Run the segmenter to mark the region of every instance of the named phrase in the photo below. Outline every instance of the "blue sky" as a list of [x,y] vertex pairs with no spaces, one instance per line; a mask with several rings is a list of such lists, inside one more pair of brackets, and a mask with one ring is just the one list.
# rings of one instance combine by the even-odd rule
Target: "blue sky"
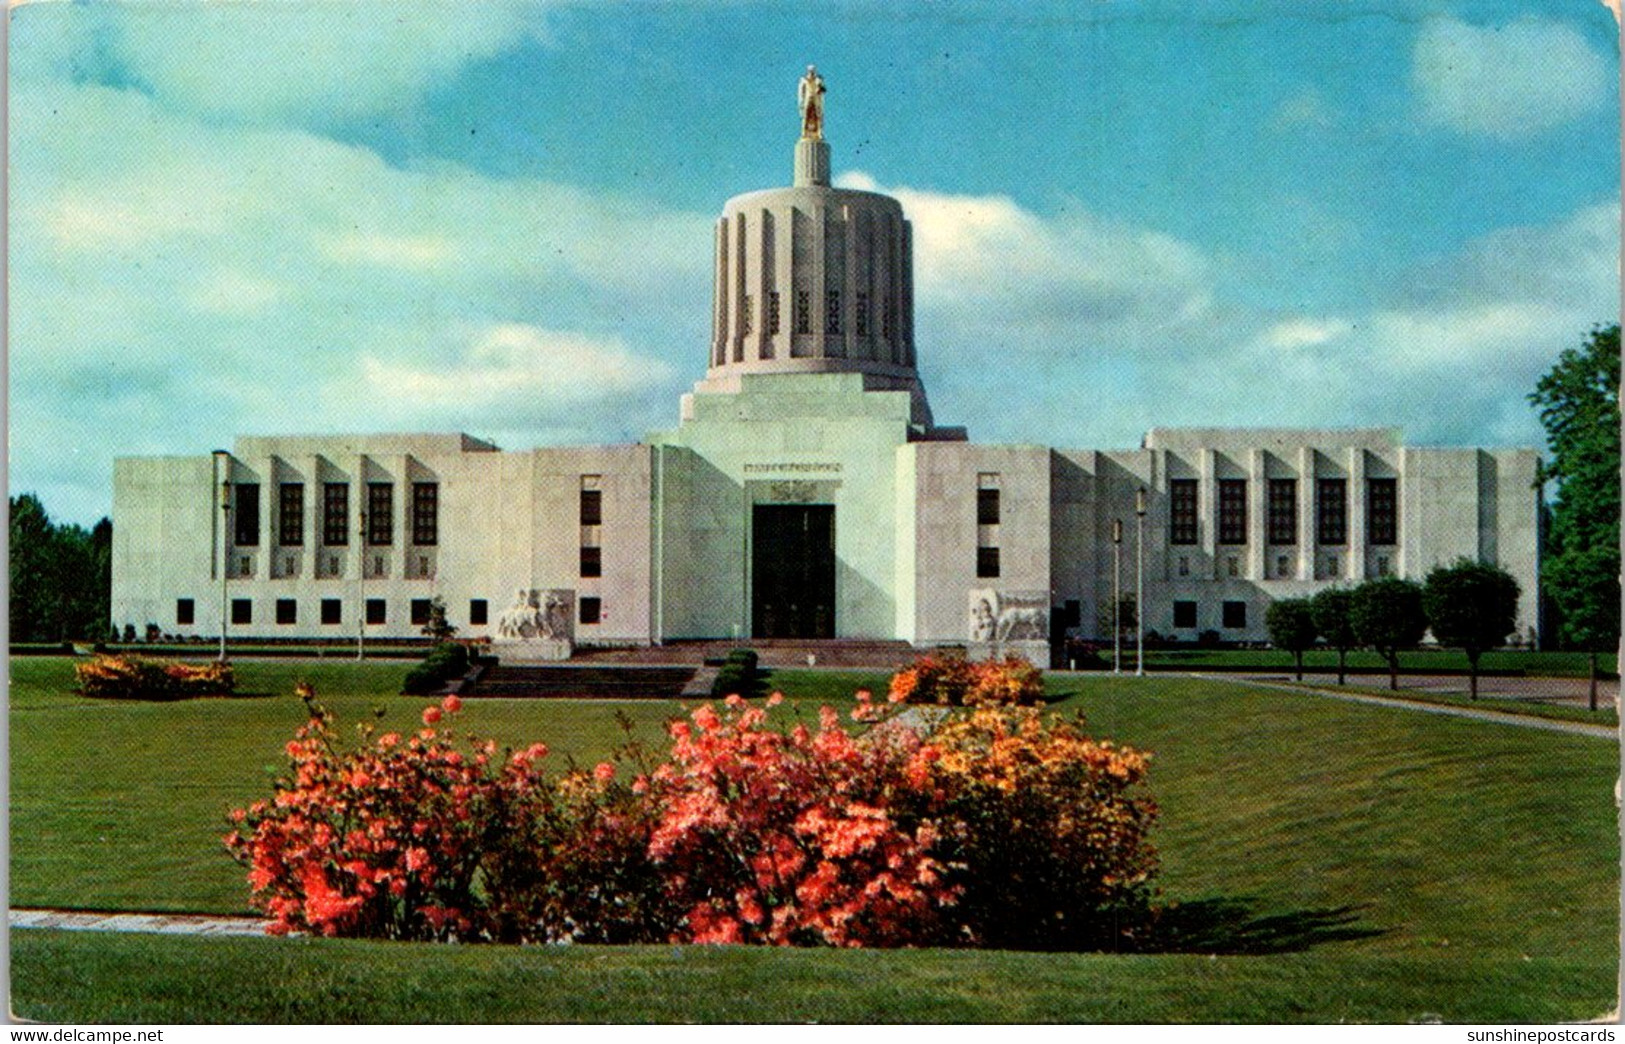
[[39,492],[55,516],[87,523],[110,509],[113,456],[204,453],[242,434],[462,429],[511,447],[631,440],[675,422],[677,396],[703,374],[708,339],[710,223],[729,195],[787,182],[796,127],[795,81],[810,61],[823,72],[837,182],[897,194],[915,224],[918,356],[938,420],[968,426],[973,439],[1101,448],[1135,446],[1147,427],[1183,425],[1393,425],[1425,444],[1539,444],[1542,435],[1524,396],[1561,350],[1619,314],[1619,57],[1614,16],[1596,1],[1376,3],[770,4],[223,2],[37,4],[10,12],[10,489]]

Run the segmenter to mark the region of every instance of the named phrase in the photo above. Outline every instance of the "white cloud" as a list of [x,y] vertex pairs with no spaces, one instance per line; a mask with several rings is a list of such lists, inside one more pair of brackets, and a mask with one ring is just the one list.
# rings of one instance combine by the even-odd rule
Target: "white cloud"
[[1300,317],[1276,323],[1265,330],[1260,339],[1265,347],[1276,350],[1288,350],[1322,345],[1351,331],[1354,325],[1343,319],[1319,319]]
[[547,437],[577,442],[638,437],[673,407],[682,386],[665,352],[703,367],[711,218],[536,180],[493,179],[450,165],[411,170],[392,169],[369,152],[298,131],[214,124],[169,110],[141,93],[89,86],[27,84],[13,94],[10,290],[11,460],[14,481],[53,491],[52,512],[83,520],[107,509],[112,454],[197,453],[246,433],[373,430],[398,425],[505,432],[504,444],[519,446]]
[[[517,0],[482,0],[472,3],[359,0],[295,2],[272,0],[216,0],[208,3],[102,5],[101,11],[74,13],[74,33],[93,34],[112,68],[148,89],[168,107],[201,114],[262,119],[359,116],[393,106],[467,64],[490,57],[545,34],[545,5]],[[62,53],[40,32],[43,54],[30,60],[30,70],[59,71],[67,60],[84,61],[84,47]],[[52,14],[31,15],[44,21]]]
[[1612,68],[1575,28],[1562,22],[1528,18],[1500,26],[1474,26],[1452,18],[1436,18],[1423,25],[1413,50],[1413,78],[1425,120],[1465,133],[1508,139],[1530,135],[1562,124],[1597,107],[1610,98]]

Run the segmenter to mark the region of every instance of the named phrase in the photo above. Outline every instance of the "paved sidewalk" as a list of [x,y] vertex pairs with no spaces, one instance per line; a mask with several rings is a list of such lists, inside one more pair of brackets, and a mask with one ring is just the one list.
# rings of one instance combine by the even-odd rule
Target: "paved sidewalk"
[[1352,702],[1465,718],[1498,724],[1617,740],[1621,737],[1618,729],[1607,725],[1542,718],[1483,709],[1426,703],[1418,701],[1289,684],[1271,682],[1222,674],[1193,674],[1192,676],[1214,681],[1225,681],[1286,692],[1315,695]]
[[35,928],[64,930],[226,936],[265,936],[265,921],[260,918],[189,914],[132,913],[95,912],[13,908],[9,912],[10,928]]

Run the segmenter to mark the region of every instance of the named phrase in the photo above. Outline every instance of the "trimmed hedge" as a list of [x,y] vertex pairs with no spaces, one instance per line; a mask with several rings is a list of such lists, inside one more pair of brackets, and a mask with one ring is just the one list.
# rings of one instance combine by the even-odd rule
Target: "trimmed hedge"
[[405,695],[421,695],[439,690],[448,680],[466,675],[470,666],[469,649],[464,645],[453,641],[436,645],[420,664],[412,669],[405,677],[402,690]]

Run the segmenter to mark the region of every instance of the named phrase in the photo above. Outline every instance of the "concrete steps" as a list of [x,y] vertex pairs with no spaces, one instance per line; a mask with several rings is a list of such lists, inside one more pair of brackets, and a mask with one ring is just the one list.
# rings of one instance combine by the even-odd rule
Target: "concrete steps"
[[487,667],[477,680],[463,689],[461,695],[466,698],[551,698],[678,699],[697,673],[693,667],[595,665],[497,666]]

